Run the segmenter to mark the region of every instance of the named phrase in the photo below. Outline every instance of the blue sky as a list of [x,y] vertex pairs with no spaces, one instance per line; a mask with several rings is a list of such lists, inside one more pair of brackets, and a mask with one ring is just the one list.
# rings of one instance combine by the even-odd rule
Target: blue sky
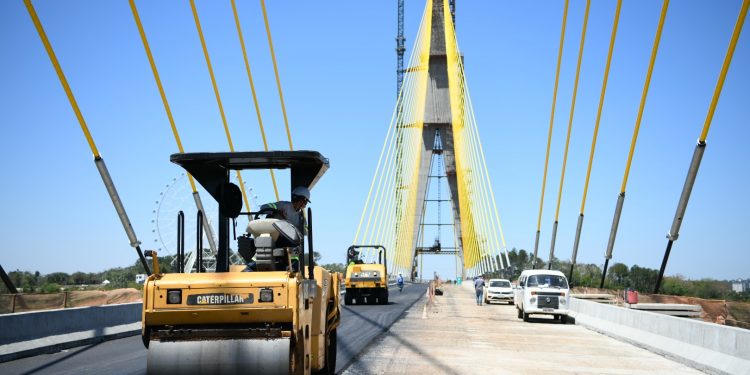
[[[95,271],[133,263],[136,259],[94,166],[89,148],[22,2],[0,1],[0,158],[4,163],[0,194],[0,228],[4,242],[0,263],[6,270]],[[312,192],[316,223],[316,247],[325,262],[343,262],[345,249],[352,241],[395,101],[395,65],[396,1],[271,2],[267,4],[295,148],[319,150],[331,160],[331,169]],[[533,249],[563,5],[564,1],[458,1],[457,22],[458,43],[465,57],[466,73],[509,248]],[[127,1],[36,1],[35,6],[145,249],[152,248],[155,201],[181,170],[167,160],[177,150]],[[627,189],[627,196],[612,261],[658,268],[692,151],[701,129],[741,2],[689,0],[671,2]],[[746,30],[740,39],[708,139],[708,146],[682,229],[666,273],[719,278],[748,277],[749,248],[742,234],[747,229],[750,201],[747,196],[750,126],[750,42]],[[607,240],[662,2],[629,0],[623,6],[588,199],[578,262],[603,264]],[[223,151],[228,149],[188,1],[137,2],[139,9],[186,151]],[[562,201],[556,256],[570,258],[615,5],[615,0],[592,3]],[[235,145],[237,150],[258,150],[262,146],[229,2],[196,1]],[[572,0],[569,12],[539,253],[547,258],[585,1]],[[288,148],[259,3],[241,0],[237,3],[271,148]],[[424,2],[406,0],[407,51],[411,50]],[[268,173],[244,175],[260,203],[274,199]],[[424,270],[452,277],[454,265],[446,258],[428,258]]]

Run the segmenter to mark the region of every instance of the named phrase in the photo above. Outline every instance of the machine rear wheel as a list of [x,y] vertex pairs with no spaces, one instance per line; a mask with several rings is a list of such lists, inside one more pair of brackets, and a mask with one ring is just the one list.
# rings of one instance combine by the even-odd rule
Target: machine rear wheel
[[523,316],[523,320],[524,322],[528,322],[529,320],[529,314],[524,312],[522,312]]

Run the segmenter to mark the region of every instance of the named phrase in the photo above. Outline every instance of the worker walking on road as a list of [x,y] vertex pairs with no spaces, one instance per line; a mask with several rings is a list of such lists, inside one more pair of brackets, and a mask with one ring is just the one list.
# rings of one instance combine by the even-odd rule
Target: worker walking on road
[[474,283],[475,290],[476,296],[476,301],[477,305],[482,306],[483,298],[483,294],[484,290],[485,282],[481,274],[475,278]]

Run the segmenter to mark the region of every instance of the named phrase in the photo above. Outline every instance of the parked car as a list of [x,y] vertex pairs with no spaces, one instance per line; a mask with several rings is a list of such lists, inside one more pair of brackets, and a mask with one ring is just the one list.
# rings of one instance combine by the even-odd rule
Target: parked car
[[528,322],[530,314],[542,314],[554,316],[555,320],[561,320],[563,324],[567,322],[568,308],[570,301],[570,292],[568,283],[566,278],[562,272],[551,270],[524,270],[519,278],[518,285],[514,295],[514,302],[518,312],[518,318]]
[[514,298],[514,294],[512,286],[509,280],[505,279],[490,279],[484,290],[484,301],[487,305],[492,302],[506,302],[509,304],[513,304]]

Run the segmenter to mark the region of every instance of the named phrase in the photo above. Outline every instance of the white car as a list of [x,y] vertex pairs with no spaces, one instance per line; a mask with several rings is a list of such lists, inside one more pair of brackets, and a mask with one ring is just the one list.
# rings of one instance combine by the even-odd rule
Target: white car
[[514,293],[510,281],[506,279],[490,279],[484,290],[484,301],[487,305],[492,302],[506,302],[509,304],[513,304],[514,298]]
[[514,300],[518,313],[518,318],[528,321],[529,315],[536,314],[542,314],[551,315],[557,320],[561,320],[562,324],[567,322],[568,308],[570,301],[570,292],[568,283],[566,278],[562,272],[553,270],[524,270],[518,280],[518,286],[515,291]]

